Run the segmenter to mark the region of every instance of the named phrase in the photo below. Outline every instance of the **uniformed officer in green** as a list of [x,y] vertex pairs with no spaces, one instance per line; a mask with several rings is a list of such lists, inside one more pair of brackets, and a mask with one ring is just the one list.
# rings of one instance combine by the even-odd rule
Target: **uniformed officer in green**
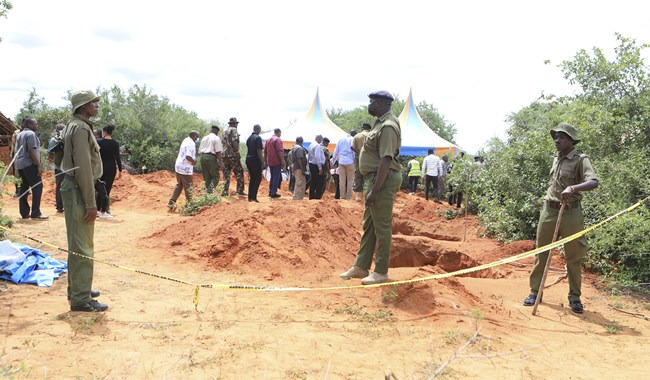
[[64,152],[61,167],[66,174],[61,187],[61,192],[64,209],[69,252],[68,257],[68,297],[72,311],[104,311],[109,307],[91,298],[98,296],[99,292],[91,290],[93,275],[93,261],[71,253],[72,252],[90,257],[94,256],[94,222],[97,216],[97,211],[95,197],[95,183],[102,175],[102,164],[98,146],[92,130],[93,124],[89,119],[97,115],[99,107],[99,98],[91,91],[79,91],[72,94],[71,100],[73,117],[71,121],[63,131]]
[[[401,144],[401,129],[398,119],[391,113],[391,104],[394,99],[392,95],[384,90],[370,93],[368,111],[370,115],[377,117],[373,127],[366,136],[359,158],[359,168],[364,180],[365,207],[363,221],[363,233],[354,266],[339,276],[344,279],[361,278],[362,284],[367,285],[387,282],[392,238],[392,213],[395,193],[399,190],[402,181],[401,166],[398,161],[399,151]],[[376,255],[374,272],[368,273],[376,247]]]
[[[575,145],[580,141],[576,130],[572,125],[563,122],[550,131],[558,153],[551,168],[549,186],[544,200],[544,204],[538,224],[536,246],[541,247],[551,243],[562,201],[566,203],[559,230],[559,235],[564,238],[572,235],[584,229],[583,217],[581,205],[582,192],[594,189],[598,186],[598,180],[589,158],[575,149]],[[587,254],[587,244],[584,236],[563,245],[567,264],[567,273],[569,285],[569,304],[572,311],[576,313],[583,313],[583,307],[580,299],[581,293],[581,274],[582,260]],[[548,256],[548,251],[536,255],[534,267],[530,276],[530,283],[531,293],[524,301],[524,306],[532,306],[535,302]]]
[[229,126],[224,133],[223,150],[223,158],[224,186],[222,196],[228,196],[229,194],[230,175],[232,170],[235,175],[237,183],[236,191],[238,195],[247,195],[244,191],[244,176],[239,147],[239,135],[237,128],[239,123],[235,117],[231,117],[228,123]]

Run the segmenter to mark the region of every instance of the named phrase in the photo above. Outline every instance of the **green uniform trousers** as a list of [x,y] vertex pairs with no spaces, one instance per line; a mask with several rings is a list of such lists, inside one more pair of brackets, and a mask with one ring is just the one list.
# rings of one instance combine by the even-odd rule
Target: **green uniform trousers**
[[[394,196],[401,186],[402,180],[401,172],[390,170],[378,195],[375,205],[371,207],[365,206],[363,221],[363,234],[360,245],[354,265],[361,268],[368,270],[371,265],[375,247],[377,248],[375,264],[375,272],[382,274],[387,274],[389,266],[392,238],[392,213],[394,201]],[[364,193],[366,198],[374,185],[377,173],[374,172],[364,176]]]
[[73,252],[93,258],[94,254],[94,222],[88,223],[83,221],[86,211],[86,207],[76,180],[66,175],[61,185],[61,195],[64,209],[68,244],[68,287],[67,292],[71,306],[85,306],[91,299],[91,293],[94,265],[92,260],[70,253]]
[[219,162],[216,155],[208,153],[201,153],[201,169],[205,183],[207,193],[212,193],[214,188],[217,186],[220,178],[220,171]]
[[244,174],[242,166],[239,155],[234,157],[223,157],[224,186],[223,195],[228,195],[230,182],[231,172],[233,172],[236,178],[237,184],[236,193],[244,193]]
[[[587,245],[585,236],[564,244],[565,257],[567,264],[567,273],[569,285],[569,290],[568,297],[570,301],[576,300],[580,300],[581,292],[581,275],[582,259],[587,255]],[[541,247],[551,243],[554,232],[559,210],[545,206],[541,213],[537,230],[537,235],[536,246]],[[581,206],[576,208],[566,209],[564,211],[558,235],[558,239],[570,236],[584,229],[584,221]],[[536,256],[534,266],[530,278],[530,283],[531,293],[537,294],[538,293],[544,270],[548,257],[548,251],[544,251]]]
[[355,175],[353,185],[353,192],[363,192],[363,184],[364,180],[359,169],[359,155],[355,153]]

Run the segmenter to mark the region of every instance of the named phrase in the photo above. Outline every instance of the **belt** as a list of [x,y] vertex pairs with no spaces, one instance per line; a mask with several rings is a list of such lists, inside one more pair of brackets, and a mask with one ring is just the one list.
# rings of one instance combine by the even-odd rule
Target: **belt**
[[213,153],[205,152],[207,153],[201,153],[203,156],[203,154],[207,154],[217,157],[217,155]]
[[[545,200],[545,206],[549,208],[560,209],[562,204],[561,202],[552,201],[548,200]],[[573,201],[575,202],[570,202],[566,204],[565,208],[570,209],[576,208],[580,208],[581,204],[580,201]]]

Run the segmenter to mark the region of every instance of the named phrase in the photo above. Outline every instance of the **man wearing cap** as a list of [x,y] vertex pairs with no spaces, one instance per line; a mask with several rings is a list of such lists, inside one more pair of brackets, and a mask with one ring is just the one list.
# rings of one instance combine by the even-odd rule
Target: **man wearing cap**
[[222,195],[227,196],[229,195],[230,173],[234,171],[237,183],[237,187],[236,191],[238,195],[246,195],[244,192],[244,176],[239,149],[239,134],[237,130],[238,122],[235,117],[231,117],[228,123],[229,126],[224,133],[224,157],[223,161],[224,165],[224,187]]
[[207,193],[212,193],[214,188],[217,186],[219,181],[220,163],[222,151],[222,144],[218,134],[220,128],[216,125],[211,125],[211,132],[201,139],[199,150],[201,157],[201,169],[204,179]]
[[[43,186],[41,178],[42,170],[40,159],[40,141],[35,132],[38,128],[38,124],[36,120],[31,118],[23,119],[23,128],[17,138],[16,146],[17,152],[15,166],[21,179],[19,206],[19,210],[23,219],[30,218],[38,220],[47,220],[47,216],[42,215],[40,208],[41,199]],[[30,188],[32,192],[32,202],[31,209],[28,200],[28,192]]]
[[259,135],[261,131],[261,126],[258,124],[254,125],[252,134],[247,140],[246,145],[247,147],[246,162],[247,169],[249,173],[249,182],[248,201],[260,203],[257,198],[258,192],[262,177],[262,171],[266,166],[263,152],[264,148],[262,139]]
[[98,145],[94,136],[90,119],[98,114],[99,98],[91,91],[79,91],[72,94],[71,100],[73,117],[62,133],[64,146],[61,168],[66,174],[61,186],[61,195],[63,203],[68,244],[68,297],[72,311],[104,311],[109,307],[91,298],[99,296],[99,292],[92,289],[94,261],[80,256],[94,257],[94,222],[97,216],[95,193],[95,183],[102,175],[102,163]]
[[[580,202],[582,197],[581,192],[592,190],[598,187],[598,179],[589,158],[575,149],[575,145],[580,142],[576,129],[570,124],[563,122],[550,131],[558,153],[554,160],[550,174],[549,188],[544,199],[544,204],[538,224],[536,246],[541,247],[551,243],[561,204],[566,203],[559,230],[559,234],[562,238],[570,236],[584,229],[583,213]],[[581,272],[582,260],[587,254],[585,236],[564,244],[569,290],[568,297],[571,310],[576,313],[583,313],[583,306],[580,299],[581,293]],[[548,255],[548,250],[536,256],[534,266],[530,276],[530,284],[531,292],[524,302],[524,306],[533,306],[536,300]]]
[[[401,129],[398,119],[391,113],[391,104],[394,99],[392,95],[384,90],[369,94],[370,99],[368,109],[369,114],[376,117],[373,127],[368,134],[360,154],[359,163],[360,171],[364,178],[365,205],[363,221],[363,233],[354,266],[339,276],[344,279],[355,278],[362,278],[362,284],[367,285],[381,283],[388,281],[387,273],[389,268],[392,234],[392,214],[394,198],[402,183],[401,166],[398,161],[399,151],[401,144]],[[368,274],[376,247],[375,271]]]
[[175,170],[177,183],[168,204],[168,208],[172,210],[175,208],[177,200],[183,190],[185,193],[186,201],[190,202],[192,198],[192,189],[193,167],[196,163],[196,144],[199,138],[199,132],[193,129],[186,138],[182,142],[175,164]]
[[303,137],[297,136],[295,144],[290,153],[293,171],[295,179],[295,183],[293,191],[293,200],[302,200],[304,197],[306,189],[306,178],[305,173],[308,165],[307,156],[307,150],[302,146],[303,142]]

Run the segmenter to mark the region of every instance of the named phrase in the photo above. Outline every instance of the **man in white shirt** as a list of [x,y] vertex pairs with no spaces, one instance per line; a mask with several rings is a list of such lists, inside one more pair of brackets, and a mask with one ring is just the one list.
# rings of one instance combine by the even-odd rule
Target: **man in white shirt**
[[324,180],[324,175],[323,166],[325,162],[325,157],[321,143],[323,139],[322,135],[317,135],[314,142],[311,143],[309,147],[309,165],[311,176],[309,191],[309,199],[321,199],[322,195]]
[[353,139],[353,135],[347,135],[339,140],[333,154],[332,160],[332,164],[337,161],[339,162],[338,172],[339,176],[339,183],[340,199],[351,199],[355,174],[355,154],[352,149]]
[[183,190],[185,191],[185,195],[187,202],[191,201],[193,167],[196,163],[196,143],[198,142],[199,134],[196,130],[192,130],[189,134],[189,136],[183,140],[175,164],[175,168],[177,184],[168,203],[168,208],[174,209],[178,198]]
[[422,175],[425,179],[425,199],[428,200],[429,196],[430,185],[433,185],[432,193],[434,198],[434,202],[440,203],[439,199],[438,182],[438,177],[441,173],[441,161],[439,157],[434,154],[434,149],[428,149],[428,155],[423,159]]
[[220,165],[222,150],[222,142],[218,135],[219,129],[218,125],[212,125],[211,129],[211,133],[202,138],[199,149],[199,153],[201,154],[201,169],[205,183],[207,193],[212,193],[214,188],[218,185],[219,179]]

